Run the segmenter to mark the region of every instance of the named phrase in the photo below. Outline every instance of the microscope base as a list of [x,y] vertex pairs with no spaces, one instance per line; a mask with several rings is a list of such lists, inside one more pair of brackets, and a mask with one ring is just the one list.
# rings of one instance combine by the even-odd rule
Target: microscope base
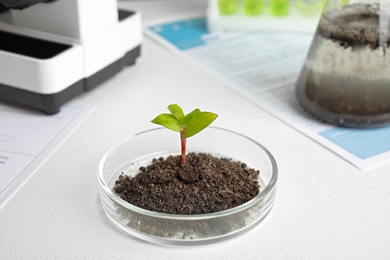
[[141,47],[140,45],[126,53],[124,57],[114,62],[98,72],[87,78],[82,79],[62,90],[56,93],[48,94],[42,94],[5,85],[0,83],[0,98],[1,100],[21,105],[40,110],[49,115],[55,114],[59,112],[62,105],[77,96],[92,89],[121,70],[126,66],[135,64],[137,58],[140,56]]

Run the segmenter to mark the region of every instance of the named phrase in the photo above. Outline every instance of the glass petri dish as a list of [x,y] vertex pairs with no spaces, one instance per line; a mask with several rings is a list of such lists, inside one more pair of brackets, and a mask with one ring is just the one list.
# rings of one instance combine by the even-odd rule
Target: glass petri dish
[[215,156],[228,158],[245,163],[250,167],[260,171],[259,179],[260,187],[260,192],[255,198],[241,205],[231,209],[208,214],[190,215],[180,215],[161,213],[144,209],[131,204],[122,199],[112,191],[118,176],[123,173],[133,176],[138,174],[140,167],[150,164],[153,158],[166,157],[170,155],[178,155],[180,150],[179,135],[164,128],[158,128],[142,132],[128,138],[111,148],[103,157],[98,166],[98,173],[99,193],[102,206],[109,220],[119,229],[129,235],[154,244],[176,246],[190,246],[210,244],[235,237],[253,228],[263,220],[269,213],[274,203],[278,173],[276,161],[270,152],[258,142],[241,134],[226,129],[215,127],[209,127],[199,134],[188,139],[187,144],[188,152],[198,152],[207,153]]

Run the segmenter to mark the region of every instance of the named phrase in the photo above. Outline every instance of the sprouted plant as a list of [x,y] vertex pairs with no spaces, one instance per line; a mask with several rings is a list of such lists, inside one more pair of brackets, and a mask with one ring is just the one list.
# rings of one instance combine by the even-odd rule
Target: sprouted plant
[[186,161],[186,139],[198,133],[204,129],[212,123],[216,119],[218,115],[214,113],[201,111],[198,108],[189,113],[185,115],[182,109],[178,104],[172,104],[167,107],[171,114],[163,113],[159,115],[150,122],[161,125],[169,129],[180,133],[181,153],[181,166],[184,166]]

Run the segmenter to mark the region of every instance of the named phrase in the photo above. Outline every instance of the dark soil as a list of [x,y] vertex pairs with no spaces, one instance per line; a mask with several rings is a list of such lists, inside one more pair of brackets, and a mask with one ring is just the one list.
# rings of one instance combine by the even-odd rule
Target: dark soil
[[190,153],[187,157],[185,166],[181,166],[180,161],[180,156],[170,156],[166,158],[153,159],[153,163],[146,167],[141,167],[139,174],[133,177],[125,175],[120,175],[113,190],[117,194],[123,199],[134,205],[148,210],[170,214],[190,215],[211,213],[230,209],[242,204],[254,198],[259,192],[259,184],[257,180],[259,175],[259,171],[247,167],[244,163],[232,161],[231,159],[214,157],[208,154],[198,153],[200,154]]
[[355,93],[349,93],[344,90],[340,90],[336,87],[328,85],[326,91],[318,91],[320,87],[308,80],[306,87],[306,94],[309,99],[321,107],[323,109],[338,114],[354,116],[370,116],[383,115],[390,112],[390,100],[385,98],[390,97],[390,91],[382,91],[378,93],[375,92],[365,100],[363,95],[367,95],[361,91],[356,90]]
[[[319,24],[318,31],[316,31],[324,37],[338,42],[345,47],[361,47],[368,46],[373,49],[375,49],[381,46],[388,46],[390,43],[390,35],[387,33],[381,32],[380,27],[380,22],[381,16],[386,16],[386,13],[381,13],[381,7],[377,4],[349,4],[340,9],[334,9],[323,14]],[[356,25],[358,22],[359,26]]]

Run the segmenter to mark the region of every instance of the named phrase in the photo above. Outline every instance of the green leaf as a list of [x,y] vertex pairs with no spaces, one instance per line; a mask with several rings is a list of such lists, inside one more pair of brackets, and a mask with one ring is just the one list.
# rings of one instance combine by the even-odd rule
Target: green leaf
[[192,136],[198,133],[208,126],[216,119],[218,115],[211,112],[202,112],[198,109],[199,110],[194,110],[193,112],[189,113],[184,120],[186,123],[183,127],[185,128],[185,132],[183,135],[184,139]]
[[172,104],[168,106],[168,109],[175,118],[179,121],[180,121],[185,117],[184,113],[182,109],[179,105],[175,104]]
[[196,109],[195,109],[191,112],[186,115],[182,120],[180,123],[181,123],[184,128],[186,124],[187,125],[192,119],[194,115],[195,114],[201,112],[198,108]]
[[179,122],[176,117],[170,114],[165,114],[165,113],[159,115],[150,122],[161,125],[171,130],[178,132],[182,131],[183,129],[182,125]]
[[209,125],[216,119],[218,115],[211,112],[202,112],[198,109],[195,109],[191,112],[185,115],[182,109],[179,105],[175,104],[171,104],[167,107],[171,114],[164,113],[159,115],[154,119],[150,122],[161,125],[171,130],[175,131],[180,132],[181,148],[181,165],[184,166],[185,165],[186,151],[186,138],[190,137],[196,134],[201,131]]
[[203,112],[197,108],[191,112],[185,115],[182,109],[179,105],[175,104],[170,104],[167,109],[172,113],[170,114],[165,113],[159,115],[154,119],[152,121],[153,123],[161,125],[169,129],[177,132],[181,132],[183,138],[187,138],[192,136],[198,133],[208,126],[216,119],[218,115],[211,112]]

